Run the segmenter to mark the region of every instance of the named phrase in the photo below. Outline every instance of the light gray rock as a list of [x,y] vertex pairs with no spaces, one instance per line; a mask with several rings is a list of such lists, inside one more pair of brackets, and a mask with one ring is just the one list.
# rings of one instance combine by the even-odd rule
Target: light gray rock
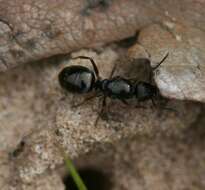
[[[155,80],[157,85],[160,90],[161,94],[166,97],[171,98],[183,100],[190,100],[202,102],[205,102],[205,59],[205,55],[204,51],[205,47],[205,32],[195,28],[191,28],[174,22],[165,22],[163,26],[155,25],[151,25],[141,31],[138,38],[139,42],[144,48],[151,56],[152,66],[153,66],[163,58],[168,51],[169,55],[168,57],[155,73]],[[134,52],[134,46],[130,51],[133,57],[138,51],[138,47]]]

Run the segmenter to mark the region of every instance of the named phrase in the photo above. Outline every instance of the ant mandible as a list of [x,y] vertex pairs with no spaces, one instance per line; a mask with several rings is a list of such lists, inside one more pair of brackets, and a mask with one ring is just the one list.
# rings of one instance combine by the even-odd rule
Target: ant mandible
[[[140,102],[148,100],[152,100],[152,102],[155,106],[154,99],[158,94],[159,91],[157,87],[148,82],[140,81],[136,83],[136,79],[128,79],[118,76],[113,77],[114,72],[116,68],[116,63],[114,66],[108,79],[103,79],[99,76],[99,72],[97,67],[93,59],[89,57],[85,56],[79,56],[72,59],[88,59],[92,63],[93,71],[84,66],[76,65],[69,66],[64,68],[59,74],[59,82],[62,88],[63,88],[70,92],[75,93],[81,94],[88,93],[95,90],[95,95],[87,98],[82,102],[76,106],[82,105],[85,102],[96,97],[103,96],[102,107],[101,111],[99,115],[101,115],[106,104],[106,98],[109,97],[112,99],[117,99],[121,101],[125,104],[128,104],[127,100],[134,97]],[[156,66],[152,68],[152,71],[156,70],[165,60],[168,56],[168,52],[164,57]],[[97,124],[99,117],[98,117],[95,124]]]

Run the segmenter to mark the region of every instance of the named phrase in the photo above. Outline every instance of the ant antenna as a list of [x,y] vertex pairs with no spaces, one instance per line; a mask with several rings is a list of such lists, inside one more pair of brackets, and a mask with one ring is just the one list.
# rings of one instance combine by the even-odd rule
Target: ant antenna
[[153,72],[155,70],[165,61],[169,54],[169,52],[167,52],[167,53],[161,61],[154,67],[152,67]]

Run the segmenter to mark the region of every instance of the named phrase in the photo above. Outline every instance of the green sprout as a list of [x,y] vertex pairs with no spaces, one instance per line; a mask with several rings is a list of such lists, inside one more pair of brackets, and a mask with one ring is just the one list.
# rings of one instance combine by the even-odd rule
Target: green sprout
[[87,188],[84,183],[79,174],[74,165],[69,157],[61,147],[57,144],[58,149],[59,149],[64,160],[65,164],[66,167],[68,172],[69,172],[75,183],[78,189],[79,190],[87,190]]
[[70,174],[72,177],[75,183],[79,190],[87,190],[87,188],[84,183],[75,167],[71,160],[67,157],[69,156],[64,155],[64,161],[67,169],[70,173]]

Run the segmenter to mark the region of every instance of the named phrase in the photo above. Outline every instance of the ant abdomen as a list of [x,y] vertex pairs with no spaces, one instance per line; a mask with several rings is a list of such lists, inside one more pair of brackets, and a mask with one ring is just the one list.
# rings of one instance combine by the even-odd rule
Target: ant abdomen
[[92,90],[95,82],[95,76],[93,72],[87,68],[82,66],[76,65],[72,65],[74,66],[65,67],[59,74],[58,79],[59,77],[59,82],[62,88],[63,88],[70,92],[75,93],[86,93]]

